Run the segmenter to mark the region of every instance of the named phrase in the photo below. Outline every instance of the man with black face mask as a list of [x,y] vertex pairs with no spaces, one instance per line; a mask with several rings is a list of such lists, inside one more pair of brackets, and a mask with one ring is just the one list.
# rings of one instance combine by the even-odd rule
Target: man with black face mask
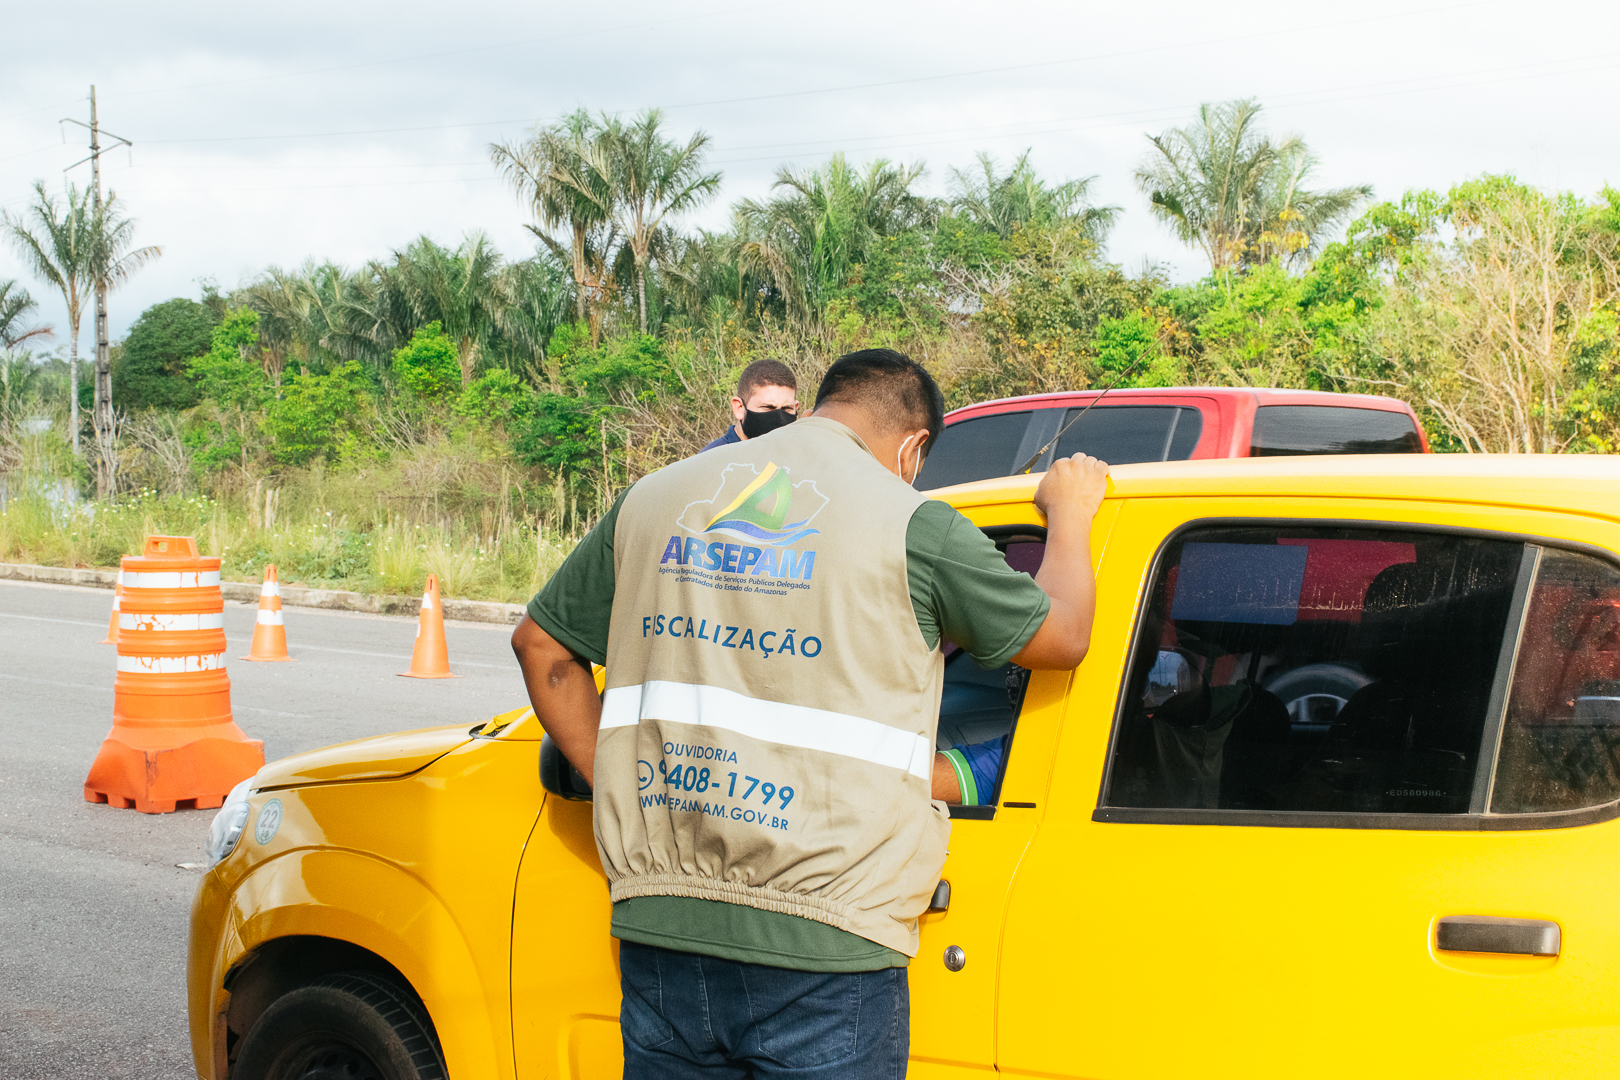
[[731,400],[730,406],[735,421],[722,436],[707,444],[703,449],[707,450],[755,438],[795,420],[799,403],[796,399],[796,377],[784,363],[772,360],[760,360],[749,364],[741,373],[736,394]]

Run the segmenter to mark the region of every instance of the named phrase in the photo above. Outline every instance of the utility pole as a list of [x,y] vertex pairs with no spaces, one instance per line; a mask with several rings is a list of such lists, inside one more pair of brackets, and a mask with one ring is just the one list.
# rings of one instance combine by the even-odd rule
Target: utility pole
[[[113,420],[110,381],[110,346],[107,327],[107,300],[108,284],[103,264],[95,276],[94,324],[96,341],[92,422],[98,448],[97,477],[98,497],[106,497],[111,486],[110,464],[107,460]],[[102,199],[99,160],[102,153],[95,89],[93,84],[90,88],[90,155],[87,159],[92,167],[92,208],[95,234],[90,240],[99,250],[106,230],[102,215]],[[74,438],[77,443],[77,385],[72,386],[72,410],[75,415]],[[108,132],[109,137],[115,140],[107,149],[134,145],[128,140]],[[97,262],[104,264],[110,259],[112,252],[98,251]],[[85,126],[81,120],[66,120]]]

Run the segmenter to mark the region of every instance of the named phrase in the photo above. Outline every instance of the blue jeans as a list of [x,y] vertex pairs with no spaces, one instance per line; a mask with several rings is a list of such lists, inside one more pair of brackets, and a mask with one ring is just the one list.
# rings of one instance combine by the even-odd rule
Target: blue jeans
[[804,972],[737,962],[623,941],[620,950],[625,1080],[741,1080],[779,1078],[798,1080],[904,1080],[909,1050],[909,991],[905,967],[854,973]]

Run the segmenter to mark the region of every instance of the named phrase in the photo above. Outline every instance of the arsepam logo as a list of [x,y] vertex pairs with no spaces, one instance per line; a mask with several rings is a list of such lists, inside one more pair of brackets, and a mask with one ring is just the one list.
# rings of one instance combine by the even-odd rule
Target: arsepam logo
[[[760,578],[810,581],[817,552],[802,549],[802,542],[821,533],[810,524],[828,502],[810,479],[794,483],[788,470],[769,462],[761,473],[745,462],[728,464],[714,497],[687,505],[676,523],[689,535],[672,534],[660,560],[660,565],[671,563],[700,570]],[[716,534],[739,542],[709,539]]]

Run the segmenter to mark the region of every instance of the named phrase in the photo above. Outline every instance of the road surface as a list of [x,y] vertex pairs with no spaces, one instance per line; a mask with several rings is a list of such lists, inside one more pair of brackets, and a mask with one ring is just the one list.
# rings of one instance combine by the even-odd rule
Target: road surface
[[[105,590],[0,581],[0,1076],[10,1080],[117,1078],[189,1080],[194,1077],[185,1012],[184,958],[188,912],[200,872],[178,864],[200,864],[212,810],[151,816],[84,802],[82,782],[112,719],[115,647],[102,644],[113,594]],[[245,663],[257,606],[226,603],[225,621],[235,720],[249,735],[264,740],[267,760],[387,731],[486,719],[526,701],[509,644],[509,626],[452,622],[447,629],[452,669],[465,678],[428,681],[396,677],[409,666],[415,619],[285,608],[289,650],[298,663]]]

